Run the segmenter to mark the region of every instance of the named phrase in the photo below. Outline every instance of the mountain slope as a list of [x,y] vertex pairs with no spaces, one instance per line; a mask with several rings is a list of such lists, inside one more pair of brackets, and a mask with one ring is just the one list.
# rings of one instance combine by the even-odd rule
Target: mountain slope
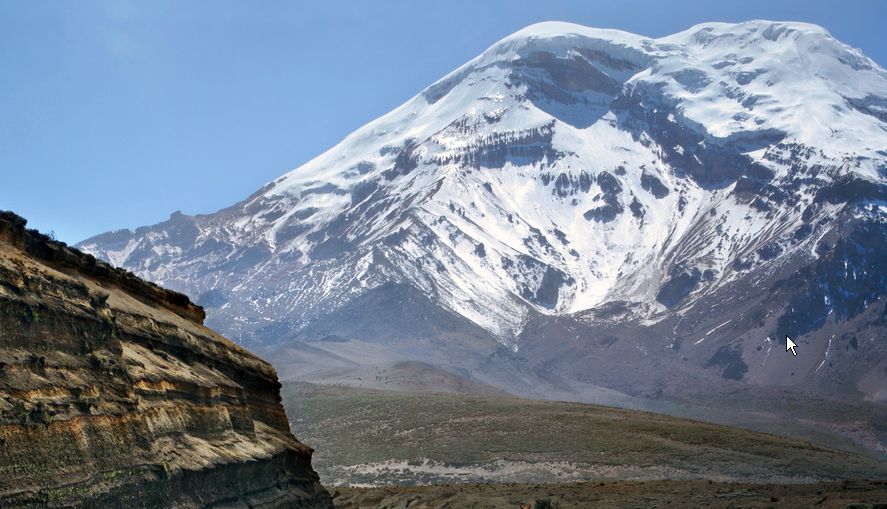
[[[242,343],[269,353],[292,341],[344,341],[359,364],[365,351],[388,352],[390,360],[418,359],[523,395],[625,404],[626,398],[680,396],[701,387],[803,387],[829,397],[883,402],[887,396],[887,309],[884,304],[887,242],[887,71],[813,24],[754,21],[737,24],[708,23],[659,39],[562,23],[536,24],[506,38],[388,114],[351,134],[340,144],[226,210],[194,217],[177,213],[156,226],[107,233],[80,243],[81,248],[150,279],[197,296],[209,310],[209,322]],[[784,356],[779,344],[788,333],[800,344],[798,359]]]

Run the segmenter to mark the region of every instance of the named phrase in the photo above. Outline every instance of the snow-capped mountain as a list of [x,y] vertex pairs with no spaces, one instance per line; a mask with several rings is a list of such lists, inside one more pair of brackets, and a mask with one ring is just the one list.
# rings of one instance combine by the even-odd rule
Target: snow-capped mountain
[[[178,214],[155,226],[107,233],[82,242],[79,247],[150,280],[195,296],[208,310],[210,325],[254,348],[323,349],[325,357],[351,365],[370,359],[422,359],[521,393],[534,393],[543,379],[555,394],[600,390],[656,396],[696,379],[781,386],[814,382],[824,393],[853,393],[874,400],[887,400],[884,295],[887,289],[887,71],[814,24],[754,21],[737,24],[707,23],[661,39],[556,22],[533,25],[502,40],[393,111],[351,134],[336,146],[226,210],[194,217]],[[798,342],[799,360],[785,357],[777,344],[788,333]],[[271,359],[285,375],[291,358],[282,353]],[[631,376],[644,367],[657,368],[640,383]],[[789,382],[782,376],[789,365],[798,375]]]

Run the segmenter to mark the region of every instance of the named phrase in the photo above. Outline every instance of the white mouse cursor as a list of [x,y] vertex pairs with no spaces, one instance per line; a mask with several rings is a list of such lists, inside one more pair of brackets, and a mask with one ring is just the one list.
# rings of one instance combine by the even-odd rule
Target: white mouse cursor
[[792,341],[790,337],[786,336],[786,352],[790,350],[795,357],[797,354],[795,350],[796,345],[797,344]]

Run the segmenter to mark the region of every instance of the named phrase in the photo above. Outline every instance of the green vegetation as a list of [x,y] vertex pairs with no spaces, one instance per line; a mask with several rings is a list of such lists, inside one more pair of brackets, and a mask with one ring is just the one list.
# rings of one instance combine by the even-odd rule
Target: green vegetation
[[282,396],[296,436],[316,449],[314,464],[325,483],[419,483],[449,480],[542,482],[612,478],[649,479],[665,478],[795,482],[826,479],[887,477],[887,463],[847,452],[833,450],[777,436],[655,414],[574,403],[531,401],[507,397],[404,393],[293,383],[285,385]]
[[887,481],[824,482],[811,484],[724,483],[707,481],[620,481],[594,482],[583,483],[533,484],[495,483],[402,487],[357,488],[339,487],[331,489],[336,509],[360,509],[370,507],[384,507],[390,509],[421,509],[444,508],[479,509],[500,508],[523,509],[566,509],[611,508],[700,507],[726,509],[742,507],[753,508],[807,509],[811,507],[837,509],[851,508],[870,509],[883,507],[887,496]]

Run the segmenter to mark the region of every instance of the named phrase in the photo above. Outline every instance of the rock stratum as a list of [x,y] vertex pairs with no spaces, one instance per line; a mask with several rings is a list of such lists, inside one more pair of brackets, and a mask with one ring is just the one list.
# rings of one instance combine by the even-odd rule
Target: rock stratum
[[281,400],[276,372],[269,364],[203,326],[204,311],[182,295],[143,281],[25,227],[25,220],[11,213],[0,213],[0,506],[7,507],[333,507],[311,466],[311,449],[297,441],[291,433]]

